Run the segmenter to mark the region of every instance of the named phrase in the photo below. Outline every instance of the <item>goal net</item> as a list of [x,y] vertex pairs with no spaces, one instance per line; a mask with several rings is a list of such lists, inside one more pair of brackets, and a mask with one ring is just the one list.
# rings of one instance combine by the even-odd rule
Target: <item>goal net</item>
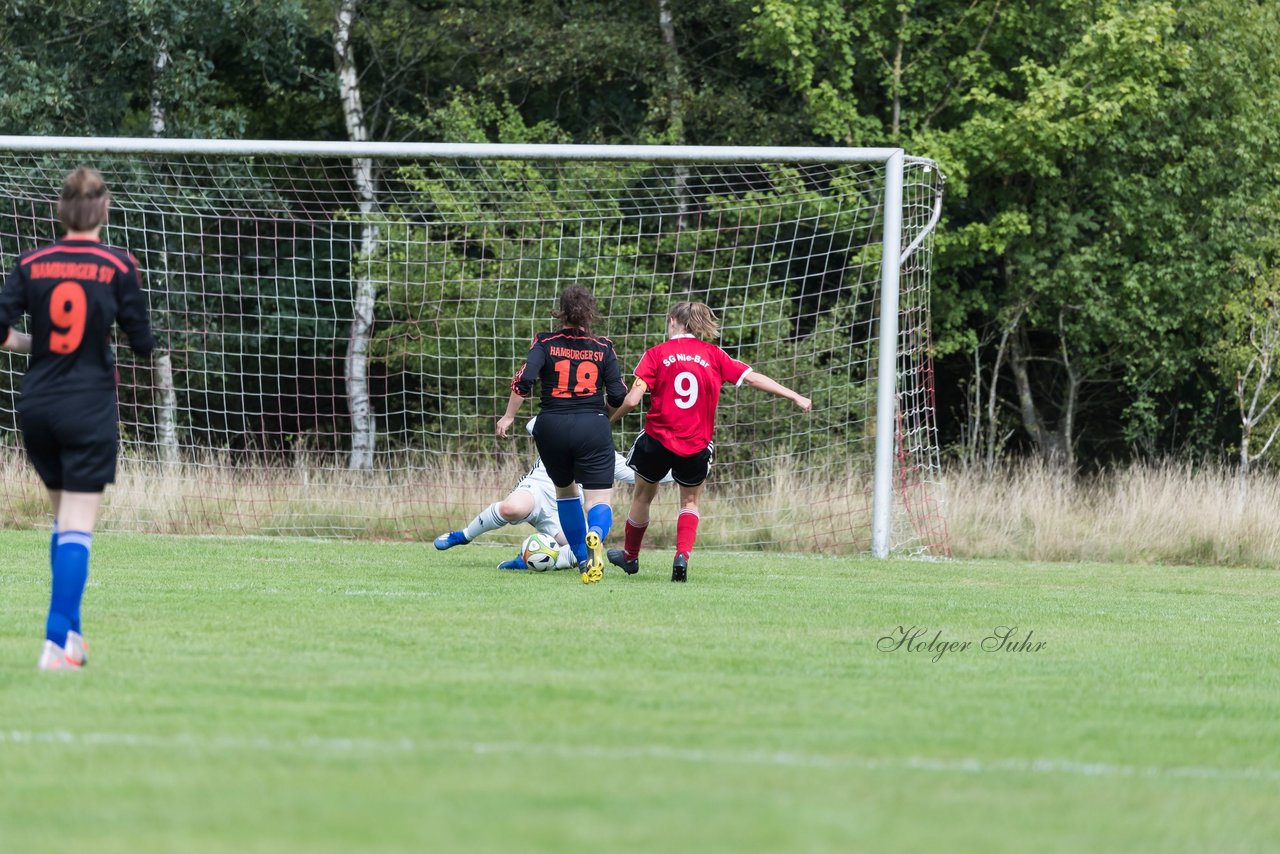
[[[557,296],[570,283],[590,286],[606,318],[598,331],[613,339],[627,379],[644,350],[664,340],[667,309],[681,299],[707,302],[723,322],[721,345],[732,355],[813,399],[812,414],[761,392],[727,387],[721,397],[713,472],[703,502],[699,548],[856,553],[872,549],[877,513],[894,553],[946,553],[929,352],[930,234],[940,207],[942,177],[932,163],[892,150],[634,148],[79,140],[0,139],[0,260],[8,271],[19,254],[57,236],[56,196],[66,172],[85,163],[102,171],[114,198],[103,241],[132,251],[142,271],[160,349],[145,365],[118,345],[122,464],[102,512],[102,530],[432,539],[505,495],[537,457],[528,434],[498,440],[493,428],[534,331],[552,328]],[[0,352],[0,525],[47,525],[42,489],[23,458],[16,414],[17,391],[27,357]],[[663,490],[649,539],[656,548],[674,540],[675,490]],[[624,453],[643,424],[638,411],[615,428],[615,445]],[[888,353],[892,388],[885,393],[880,354]],[[618,488],[614,507],[625,514],[630,489]],[[527,532],[508,528],[491,538],[514,542]]]

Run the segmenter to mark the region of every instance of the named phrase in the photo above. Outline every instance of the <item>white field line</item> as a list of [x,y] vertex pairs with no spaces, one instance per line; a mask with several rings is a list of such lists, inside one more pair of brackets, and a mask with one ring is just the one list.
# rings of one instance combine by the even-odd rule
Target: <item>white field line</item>
[[482,756],[545,756],[559,759],[593,761],[657,760],[700,765],[743,765],[771,767],[902,772],[911,771],[979,775],[1018,773],[1022,774],[1141,779],[1280,782],[1280,770],[1266,767],[1145,766],[1046,758],[1028,759],[931,758],[927,757],[880,758],[772,751],[702,750],[661,745],[611,747],[598,745],[499,741],[433,740],[305,737],[300,739],[179,734],[166,736],[129,733],[0,730],[0,745],[53,745],[164,750],[249,751],[367,756],[452,752]]

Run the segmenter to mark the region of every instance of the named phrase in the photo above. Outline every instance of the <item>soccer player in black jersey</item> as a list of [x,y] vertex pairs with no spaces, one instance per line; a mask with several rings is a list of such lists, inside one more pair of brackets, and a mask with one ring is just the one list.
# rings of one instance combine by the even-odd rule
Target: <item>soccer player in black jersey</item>
[[[52,585],[45,644],[38,665],[41,670],[75,669],[86,663],[86,647],[81,633],[80,606],[88,572],[92,534],[105,485],[114,481],[118,441],[116,371],[110,338],[112,325],[118,322],[135,353],[145,357],[155,348],[137,264],[128,252],[103,245],[98,239],[110,205],[110,194],[98,171],[81,167],[70,173],[64,182],[57,210],[67,234],[63,239],[20,255],[0,294],[0,347],[32,355],[22,382],[18,411],[19,424],[29,459],[49,491],[54,520],[51,547]],[[29,334],[12,329],[24,313],[30,317]]]
[[[508,406],[496,425],[497,436],[506,436],[524,399],[530,395],[534,381],[541,381],[540,408],[533,434],[540,456],[556,488],[557,510],[563,532],[578,561],[583,584],[601,580],[604,561],[603,543],[612,525],[611,497],[615,456],[608,414],[622,402],[626,393],[613,343],[607,338],[591,335],[592,324],[602,319],[590,290],[575,284],[561,293],[559,309],[552,314],[563,324],[559,331],[536,333],[525,363],[513,378]],[[583,498],[578,497],[575,483],[582,484]],[[587,508],[584,522],[583,500]]]

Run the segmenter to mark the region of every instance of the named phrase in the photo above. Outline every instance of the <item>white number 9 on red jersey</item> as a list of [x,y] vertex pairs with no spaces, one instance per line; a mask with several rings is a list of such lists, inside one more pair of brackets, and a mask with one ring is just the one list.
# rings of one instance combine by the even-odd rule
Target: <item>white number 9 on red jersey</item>
[[673,389],[676,396],[674,400],[676,406],[682,409],[689,409],[697,403],[699,389],[697,376],[691,372],[685,371],[676,375],[673,381]]

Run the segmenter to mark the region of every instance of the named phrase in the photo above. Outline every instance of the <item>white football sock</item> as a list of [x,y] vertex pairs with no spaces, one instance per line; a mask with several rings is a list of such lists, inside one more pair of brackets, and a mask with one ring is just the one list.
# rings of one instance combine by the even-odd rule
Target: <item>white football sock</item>
[[484,533],[495,530],[509,524],[498,512],[500,502],[495,502],[476,516],[462,531],[469,541]]

